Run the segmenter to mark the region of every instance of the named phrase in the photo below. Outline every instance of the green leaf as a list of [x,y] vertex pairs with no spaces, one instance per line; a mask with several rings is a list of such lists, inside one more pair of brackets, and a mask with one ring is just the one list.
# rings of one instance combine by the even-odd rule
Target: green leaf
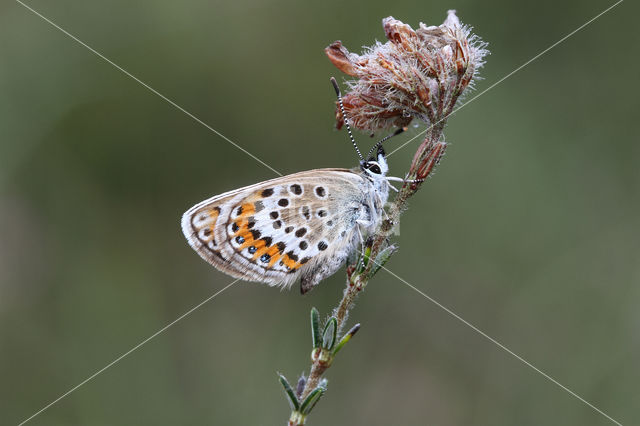
[[321,339],[319,331],[319,312],[314,306],[311,311],[311,321],[312,339],[313,349],[317,348],[321,346]]
[[360,328],[360,324],[357,324],[349,330],[342,338],[338,344],[336,346],[333,352],[334,357],[340,349],[355,335]]
[[362,257],[360,258],[358,267],[360,273],[363,272],[369,262],[370,258],[371,251],[371,247],[365,247],[365,249]]
[[288,398],[292,411],[299,411],[300,405],[298,400],[294,391],[287,380],[282,374],[278,373],[279,380],[283,387]]
[[384,265],[389,259],[393,253],[397,250],[397,246],[391,245],[380,251],[374,260],[374,264],[371,270],[369,277],[373,277]]
[[327,388],[327,383],[328,383],[326,379],[322,379],[319,384],[307,397],[301,405],[299,411],[305,416],[309,414],[323,395]]
[[335,317],[331,317],[327,322],[324,329],[323,334],[323,340],[322,345],[326,350],[331,350],[334,345],[336,341],[337,335],[337,320]]

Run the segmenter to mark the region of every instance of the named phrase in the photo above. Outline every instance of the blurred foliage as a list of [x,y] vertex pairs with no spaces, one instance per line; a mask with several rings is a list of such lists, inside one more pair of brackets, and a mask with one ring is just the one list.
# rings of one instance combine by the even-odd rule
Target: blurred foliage
[[[450,147],[439,169],[405,213],[397,241],[400,250],[388,267],[626,425],[640,419],[640,310],[640,189],[638,127],[637,4],[628,0],[457,113],[445,131]],[[194,255],[180,234],[179,217],[190,205],[211,195],[273,177],[273,173],[13,1],[0,5],[0,407],[2,423],[15,425],[231,281]],[[32,0],[29,5],[284,174],[317,167],[352,167],[357,161],[344,132],[332,132],[334,94],[328,78],[337,74],[322,49],[337,38],[354,48],[383,38],[380,19],[390,14],[412,25],[441,22],[451,7],[488,42],[491,53],[477,89],[484,89],[610,5],[600,0],[559,2],[457,1],[260,2],[160,1],[51,2]],[[290,412],[273,377],[276,369],[293,374],[308,367],[308,313],[312,304],[327,312],[341,295],[345,275],[340,272],[306,296],[240,282],[34,419],[33,425],[194,424],[283,424]],[[309,423],[379,425],[402,424],[472,425],[611,424],[605,419],[383,271],[368,288],[349,320],[366,326],[331,371],[332,387]],[[407,148],[390,158],[392,174],[403,176],[413,153]],[[358,135],[363,148],[373,143],[366,135]],[[419,132],[412,129],[398,144]]]

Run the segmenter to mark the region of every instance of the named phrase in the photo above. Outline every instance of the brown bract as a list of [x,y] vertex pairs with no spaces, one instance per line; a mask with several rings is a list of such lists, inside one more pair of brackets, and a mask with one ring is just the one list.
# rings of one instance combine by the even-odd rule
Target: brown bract
[[[449,11],[447,18],[441,26],[427,26],[421,22],[417,30],[391,17],[383,18],[382,23],[388,41],[366,48],[362,55],[351,53],[337,40],[324,50],[332,62],[342,72],[357,79],[348,82],[349,92],[342,98],[349,121],[354,127],[371,132],[396,126],[405,127],[415,118],[433,125],[451,113],[459,96],[472,82],[478,68],[482,66],[484,57],[488,52],[484,49],[485,43],[471,33],[469,28],[461,25],[454,11]],[[338,129],[344,122],[338,108],[336,115]]]

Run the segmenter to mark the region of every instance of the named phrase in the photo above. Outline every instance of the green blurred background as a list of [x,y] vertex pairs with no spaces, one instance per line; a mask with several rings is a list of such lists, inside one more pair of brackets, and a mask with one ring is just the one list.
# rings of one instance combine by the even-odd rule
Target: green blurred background
[[[413,201],[396,240],[401,248],[388,267],[625,425],[640,423],[640,188],[638,130],[639,97],[637,5],[628,0],[453,116],[445,132],[450,148],[438,171]],[[0,8],[0,424],[17,424],[221,288],[232,280],[207,265],[187,245],[178,226],[181,213],[194,203],[221,192],[274,177],[273,173],[20,5],[7,0]],[[370,1],[350,2],[151,0],[90,2],[32,0],[29,5],[284,174],[319,167],[352,167],[357,161],[345,133],[332,130],[334,94],[328,77],[340,76],[323,54],[323,47],[339,38],[352,50],[384,38],[380,20],[389,14],[414,26],[441,23],[450,7],[491,45],[478,87],[481,91],[613,3],[606,1]],[[341,295],[345,275],[340,271],[307,296],[248,283],[238,283],[32,420],[33,425],[283,425],[290,412],[274,373],[279,369],[292,380],[309,365],[308,313],[312,305],[327,313]],[[607,425],[612,423],[387,273],[377,275],[349,319],[364,326],[329,371],[329,391],[308,421],[314,425]],[[414,151],[407,148],[390,158],[392,175],[404,175]],[[419,132],[414,129],[389,144],[399,144]],[[360,144],[368,148],[372,140],[359,134]]]

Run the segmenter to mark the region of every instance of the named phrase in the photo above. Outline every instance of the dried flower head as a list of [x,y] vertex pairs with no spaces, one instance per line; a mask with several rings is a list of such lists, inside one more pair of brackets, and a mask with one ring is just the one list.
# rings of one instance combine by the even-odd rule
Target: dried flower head
[[[374,131],[395,126],[405,127],[415,118],[432,125],[447,117],[453,109],[460,95],[473,81],[477,71],[484,63],[483,59],[488,53],[483,42],[458,20],[455,11],[451,10],[441,26],[427,26],[421,22],[417,30],[391,17],[384,18],[382,22],[388,41],[383,44],[378,42],[372,47],[366,48],[362,55],[351,53],[337,40],[324,50],[336,68],[357,79],[348,83],[350,91],[343,98],[346,113],[353,126],[366,131]],[[338,129],[344,122],[338,108],[336,114]]]

